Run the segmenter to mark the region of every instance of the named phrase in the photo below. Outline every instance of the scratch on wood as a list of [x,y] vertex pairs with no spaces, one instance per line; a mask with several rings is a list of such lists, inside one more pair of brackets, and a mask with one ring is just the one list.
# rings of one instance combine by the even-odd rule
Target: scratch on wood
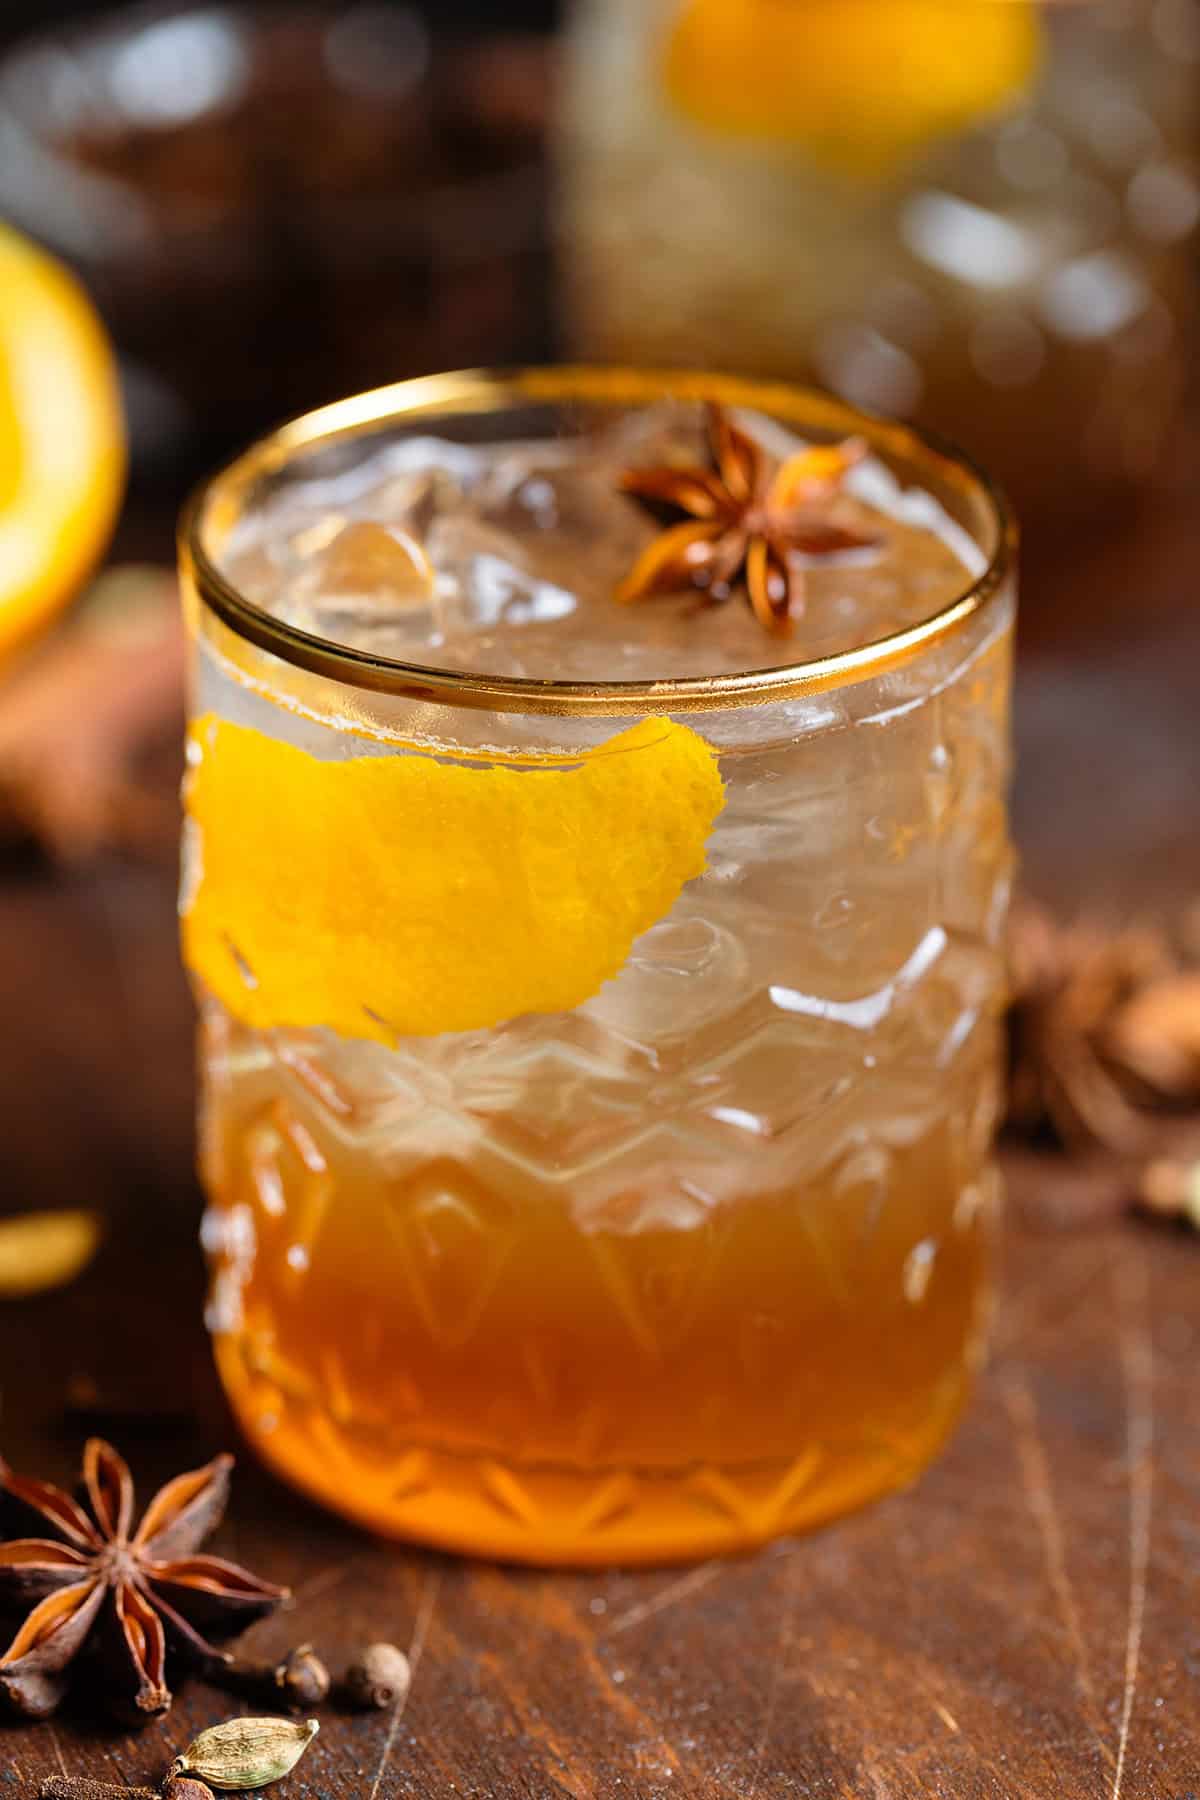
[[786,1565],[783,1580],[784,1594],[780,1612],[780,1622],[772,1662],[763,1719],[755,1747],[751,1771],[751,1780],[747,1800],[755,1800],[774,1721],[783,1663],[790,1640],[799,1584],[798,1576],[800,1565],[797,1561],[789,1561]]
[[65,1778],[68,1774],[67,1767],[59,1740],[52,1724],[48,1722],[46,1728],[60,1771]]
[[[997,1783],[997,1793],[1003,1793],[1003,1782],[1010,1778],[975,1744],[965,1737],[961,1726],[937,1696],[928,1680],[917,1666],[910,1671],[916,1684],[929,1700],[934,1710],[955,1733],[962,1736],[981,1766],[995,1778]],[[893,1745],[890,1755],[902,1761],[913,1755],[922,1755],[922,1749],[906,1752]],[[872,1762],[864,1765],[864,1772],[869,1773],[873,1781],[879,1783],[878,1766]],[[1023,1785],[1015,1791],[1025,1800],[1029,1790]]]
[[1048,1462],[1038,1430],[1035,1401],[1023,1377],[1013,1376],[1004,1384],[1002,1395],[1013,1429],[1025,1494],[1040,1535],[1045,1571],[1074,1656],[1076,1677],[1088,1723],[1105,1760],[1111,1765],[1114,1757],[1103,1737],[1104,1726],[1076,1600],[1067,1565],[1065,1541]]
[[722,1573],[726,1565],[710,1562],[699,1566],[661,1589],[647,1600],[631,1607],[614,1620],[603,1635],[609,1637],[625,1632],[673,1606],[708,1585]]
[[293,1606],[312,1599],[338,1585],[363,1558],[356,1554],[339,1563],[318,1572],[293,1592]]
[[162,1715],[154,1723],[154,1727],[165,1748],[168,1760],[174,1757],[176,1747],[173,1742],[170,1728],[168,1724],[168,1715]]
[[440,1579],[440,1570],[435,1567],[428,1571],[419,1602],[408,1652],[410,1675],[409,1687],[399,1698],[393,1711],[377,1771],[370,1790],[370,1800],[376,1800],[380,1785],[391,1756],[396,1736],[420,1662],[435,1606]]
[[105,1752],[107,1759],[113,1766],[120,1781],[120,1785],[129,1786],[128,1779],[122,1771],[118,1759],[111,1747],[105,1746]]
[[682,1773],[682,1765],[672,1746],[649,1717],[620,1686],[615,1685],[612,1674],[598,1656],[592,1636],[581,1623],[573,1609],[552,1583],[539,1589],[537,1606],[540,1617],[576,1643],[581,1657],[602,1691],[607,1704],[631,1726],[647,1735],[661,1753],[672,1774]]
[[1089,1297],[1096,1284],[1104,1278],[1108,1265],[1108,1257],[1101,1255],[1089,1263],[1081,1277],[1076,1254],[1068,1260],[1067,1280],[1035,1288],[1024,1301],[1010,1299],[1004,1308],[994,1335],[995,1354],[1001,1358],[1016,1346],[1024,1350],[1046,1330],[1058,1334]]
[[891,1791],[880,1773],[873,1763],[865,1763],[862,1772],[870,1782],[873,1800],[890,1800]]
[[571,1768],[571,1753],[552,1727],[529,1702],[527,1696],[514,1678],[514,1660],[489,1650],[477,1654],[478,1661],[507,1699],[524,1737],[542,1745],[559,1766],[557,1775],[544,1768],[538,1771],[542,1778],[550,1781],[558,1792],[569,1794],[572,1800],[586,1800],[586,1795]]
[[1124,1685],[1111,1800],[1121,1799],[1139,1670],[1150,1557],[1154,1467],[1154,1373],[1146,1265],[1141,1255],[1127,1248],[1120,1263],[1114,1264],[1113,1275],[1118,1324],[1119,1350],[1125,1394],[1126,1426],[1126,1458],[1129,1486],[1129,1598],[1124,1667]]
[[67,1760],[63,1755],[63,1748],[58,1740],[58,1733],[47,1720],[47,1734],[54,1749],[54,1757],[63,1775],[67,1775]]

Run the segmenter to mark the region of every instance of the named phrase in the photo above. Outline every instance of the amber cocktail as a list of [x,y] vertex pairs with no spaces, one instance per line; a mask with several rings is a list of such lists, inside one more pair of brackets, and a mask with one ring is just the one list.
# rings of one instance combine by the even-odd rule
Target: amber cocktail
[[716,378],[570,370],[421,380],[336,405],[285,428],[215,479],[184,522],[183,557],[195,662],[182,925],[202,1016],[204,1239],[213,1266],[209,1317],[224,1381],[246,1433],[269,1461],[307,1491],[369,1526],[455,1548],[547,1563],[643,1561],[729,1551],[833,1516],[911,1478],[941,1443],[963,1401],[985,1324],[1005,901],[1012,531],[985,481],[954,455],[815,394]]

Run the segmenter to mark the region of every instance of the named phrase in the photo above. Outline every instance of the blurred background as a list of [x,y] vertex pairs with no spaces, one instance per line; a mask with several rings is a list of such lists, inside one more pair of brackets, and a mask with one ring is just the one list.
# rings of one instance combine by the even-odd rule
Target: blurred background
[[66,261],[83,279],[116,343],[131,439],[134,502],[154,492],[164,508],[200,470],[269,423],[317,401],[402,374],[478,360],[542,355],[549,341],[544,150],[549,88],[546,6],[359,4],[249,4],[6,7],[0,71],[0,214]]
[[577,0],[446,0],[245,0],[233,5],[33,6],[6,7],[0,74],[0,211],[82,275],[118,346],[136,493],[171,494],[237,443],[288,413],[344,392],[424,370],[572,353],[615,360],[709,364],[813,380],[862,405],[921,419],[962,440],[1011,485],[1030,525],[1132,503],[1159,469],[1190,373],[1200,96],[1200,21],[1195,0]]

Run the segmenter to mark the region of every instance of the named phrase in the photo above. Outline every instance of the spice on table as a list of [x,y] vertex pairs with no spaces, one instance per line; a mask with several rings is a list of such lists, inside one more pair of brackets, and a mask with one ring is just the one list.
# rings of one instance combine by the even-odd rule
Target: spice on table
[[261,1788],[288,1775],[320,1729],[316,1719],[300,1722],[285,1718],[235,1718],[201,1732],[171,1766],[171,1779],[188,1774],[220,1790],[241,1790]]
[[322,1703],[328,1696],[332,1682],[328,1670],[311,1645],[306,1644],[292,1650],[276,1665],[273,1673],[275,1685],[288,1704],[298,1709]]
[[0,1220],[0,1298],[24,1298],[66,1285],[84,1271],[99,1246],[102,1234],[99,1215],[87,1210],[72,1209],[24,1213]]
[[1077,1157],[1101,1157],[1120,1174],[1111,1185],[1114,1209],[1132,1199],[1141,1211],[1200,1222],[1200,938],[1186,914],[1180,925],[1107,928],[1094,920],[1063,925],[1025,899],[1014,907],[1009,940],[1012,995],[1008,1021],[1010,1060],[1008,1127],[1033,1142],[1049,1139]]
[[133,1527],[134,1489],[127,1463],[109,1444],[93,1437],[83,1450],[83,1503],[52,1484],[18,1475],[0,1462],[0,1521],[11,1538],[14,1528],[38,1532],[5,1542],[0,1560],[0,1610],[25,1610],[25,1619],[0,1657],[0,1695],[24,1717],[45,1717],[63,1699],[76,1658],[87,1648],[88,1679],[116,1717],[139,1724],[166,1711],[172,1699],[165,1677],[167,1645],[198,1664],[220,1655],[211,1639],[234,1634],[277,1607],[287,1592],[224,1559],[195,1553],[221,1519],[227,1500],[232,1459],[226,1454],[165,1484],[151,1500],[137,1529]]
[[160,1789],[161,1800],[214,1800],[213,1792],[206,1782],[189,1776],[178,1776],[170,1775]]
[[346,1697],[352,1704],[366,1708],[384,1709],[393,1705],[406,1695],[411,1681],[410,1661],[403,1651],[391,1643],[379,1642],[366,1646],[349,1666],[343,1679],[343,1689]]
[[1152,1095],[1164,1103],[1190,1104],[1200,1100],[1200,970],[1177,969],[1146,985],[1127,1000],[1110,1023],[1105,1038],[1105,1051],[1131,1078],[1141,1082]]
[[659,534],[645,549],[615,594],[624,603],[692,587],[703,589],[712,601],[724,601],[742,575],[751,609],[765,629],[783,636],[803,610],[806,577],[798,558],[876,547],[879,536],[861,531],[856,520],[837,516],[838,495],[846,475],[868,453],[865,441],[856,438],[837,444],[807,446],[777,464],[754,438],[735,424],[721,405],[708,407],[708,434],[712,467],[673,465],[627,469],[621,479],[622,490],[652,505],[676,509],[688,516]]
[[1152,1161],[1143,1169],[1138,1183],[1137,1202],[1142,1210],[1166,1218],[1185,1221],[1200,1231],[1200,1146],[1190,1158],[1162,1158]]
[[276,1704],[285,1704],[295,1710],[306,1710],[323,1702],[328,1696],[331,1684],[329,1671],[309,1643],[288,1651],[284,1657],[277,1661],[223,1657],[206,1670],[207,1677],[212,1683],[232,1692]]
[[184,658],[178,592],[167,570],[127,564],[103,575],[65,624],[0,678],[0,837],[31,837],[59,860],[76,862],[108,847],[155,858],[173,854],[178,838],[178,746],[183,708]]
[[1009,1020],[1011,1060],[1009,1122],[1029,1135],[1047,1131],[1067,1149],[1096,1149],[1141,1158],[1156,1148],[1165,1119],[1200,1104],[1200,969],[1187,967],[1171,936],[1156,927],[1132,927],[1110,933],[1091,923],[1061,927],[1029,902],[1014,911],[1010,941],[1012,1000]]

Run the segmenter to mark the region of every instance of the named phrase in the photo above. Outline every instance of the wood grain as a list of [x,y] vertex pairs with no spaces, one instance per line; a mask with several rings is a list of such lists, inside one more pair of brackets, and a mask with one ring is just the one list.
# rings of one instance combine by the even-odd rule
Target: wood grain
[[[326,1716],[321,1735],[286,1789],[287,1799],[692,1800],[911,1800],[931,1794],[961,1800],[1184,1800],[1200,1792],[1200,1237],[1132,1222],[1074,1232],[1043,1225],[1076,1215],[1088,1177],[1027,1154],[1008,1158],[1012,1204],[993,1360],[951,1449],[915,1488],[812,1538],[780,1543],[755,1558],[665,1572],[550,1575],[462,1562],[374,1542],[312,1508],[245,1461],[218,1547],[296,1589],[292,1615],[259,1625],[246,1645],[265,1654],[310,1638],[335,1669],[367,1638],[387,1637],[408,1648],[415,1676],[406,1702],[385,1716]],[[89,1275],[66,1293],[0,1308],[0,1448],[18,1467],[69,1480],[86,1427],[78,1376],[127,1417],[111,1421],[146,1494],[165,1474],[234,1440],[204,1343],[191,1157],[189,1003],[175,962],[170,875],[111,864],[68,878],[17,863],[0,872],[0,1194],[4,1210],[69,1203],[101,1208],[110,1236]],[[1159,498],[1149,527],[1034,571],[1018,709],[1024,752],[1017,811],[1034,890],[1064,904],[1159,905],[1200,885],[1197,575],[1200,571],[1200,513],[1187,491]],[[0,1797],[63,1770],[133,1783],[154,1779],[188,1736],[233,1709],[222,1695],[193,1682],[166,1720],[131,1738],[77,1716],[0,1732]]]

